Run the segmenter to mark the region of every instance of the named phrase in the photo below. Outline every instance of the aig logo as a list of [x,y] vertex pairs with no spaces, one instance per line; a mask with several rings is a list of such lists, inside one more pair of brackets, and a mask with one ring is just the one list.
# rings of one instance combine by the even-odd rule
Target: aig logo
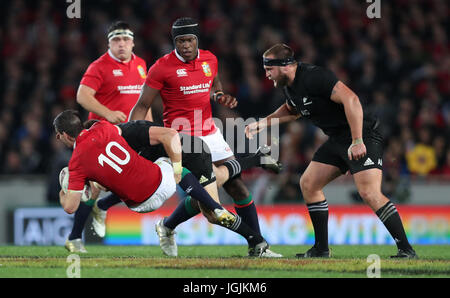
[[177,72],[177,77],[182,77],[187,76],[187,74],[186,69],[177,69],[176,74]]

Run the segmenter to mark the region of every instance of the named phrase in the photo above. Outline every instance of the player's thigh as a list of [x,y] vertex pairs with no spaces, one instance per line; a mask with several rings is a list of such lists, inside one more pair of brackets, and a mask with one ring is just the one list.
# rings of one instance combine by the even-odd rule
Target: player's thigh
[[208,184],[209,185],[204,186],[204,188],[208,193],[216,202],[220,203],[218,191],[218,187],[216,181],[213,182]]
[[334,141],[329,139],[321,145],[315,153],[311,162],[300,179],[300,186],[303,192],[309,193],[319,191],[321,191],[324,186],[348,170],[348,168],[345,162],[339,154],[337,147]]
[[229,178],[229,173],[227,168],[225,167],[227,166],[223,166],[223,163],[228,160],[235,159],[234,154],[233,156],[226,158],[222,160],[217,161],[213,163],[213,168],[216,178],[218,188],[219,187],[223,186],[223,185]]
[[300,186],[303,192],[310,193],[320,191],[329,183],[341,175],[341,170],[337,166],[319,162],[315,161],[311,161],[307,168],[303,174],[300,179]]

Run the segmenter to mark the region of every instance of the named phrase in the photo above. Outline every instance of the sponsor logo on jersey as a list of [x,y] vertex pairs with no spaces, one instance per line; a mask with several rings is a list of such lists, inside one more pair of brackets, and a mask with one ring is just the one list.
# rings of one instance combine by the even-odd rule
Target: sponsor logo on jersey
[[382,166],[382,159],[378,159],[378,165]]
[[178,69],[176,70],[177,76],[178,77],[182,77],[187,76],[187,74],[186,69],[182,68],[183,69]]
[[210,80],[208,83],[197,84],[188,86],[180,86],[180,91],[185,95],[198,93],[202,93],[206,92],[206,93],[210,92],[211,82]]
[[140,94],[140,93],[142,86],[143,85],[129,85],[125,86],[117,86],[118,91],[122,94]]
[[138,65],[137,68],[141,78],[144,79],[146,78],[146,73],[143,67],[144,66]]
[[208,63],[207,62],[203,62],[202,65],[203,71],[206,77],[208,77],[212,76],[211,68],[210,67]]
[[113,69],[112,72],[114,76],[123,76],[123,73],[121,69]]

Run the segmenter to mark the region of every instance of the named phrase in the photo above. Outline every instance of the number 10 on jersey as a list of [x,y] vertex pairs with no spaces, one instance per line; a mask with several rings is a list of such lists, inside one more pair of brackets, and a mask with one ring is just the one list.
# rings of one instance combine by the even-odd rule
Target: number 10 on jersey
[[[118,143],[114,141],[107,143],[106,150],[106,157],[103,153],[98,156],[98,163],[103,167],[105,162],[107,164],[116,171],[120,174],[123,170],[120,166],[126,165],[130,160],[130,156],[129,152]],[[122,159],[116,155],[111,151],[114,146],[125,154],[125,158],[123,159]]]

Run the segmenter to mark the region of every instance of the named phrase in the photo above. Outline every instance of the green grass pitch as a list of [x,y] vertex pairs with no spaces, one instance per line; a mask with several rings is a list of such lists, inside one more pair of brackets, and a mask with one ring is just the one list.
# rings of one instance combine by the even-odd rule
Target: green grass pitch
[[[179,258],[165,257],[158,246],[115,246],[87,245],[88,254],[80,254],[80,274],[82,278],[102,277],[151,278],[299,278],[307,277],[312,278],[350,278],[354,277],[361,278],[367,277],[367,269],[372,263],[367,260],[368,255],[377,254],[380,258],[380,273],[382,278],[413,277],[450,277],[450,246],[444,245],[414,246],[420,258],[416,260],[393,260],[388,257],[396,253],[396,246],[355,245],[351,246],[343,245],[331,246],[333,258],[329,259],[297,259],[294,254],[306,251],[310,246],[282,246],[274,245],[271,249],[282,254],[286,257],[279,259],[246,258],[246,246],[179,246]],[[26,247],[10,246],[0,246],[0,277],[49,278],[65,278],[67,269],[70,264],[67,260],[68,252],[62,247],[53,246],[47,247],[30,246]]]

